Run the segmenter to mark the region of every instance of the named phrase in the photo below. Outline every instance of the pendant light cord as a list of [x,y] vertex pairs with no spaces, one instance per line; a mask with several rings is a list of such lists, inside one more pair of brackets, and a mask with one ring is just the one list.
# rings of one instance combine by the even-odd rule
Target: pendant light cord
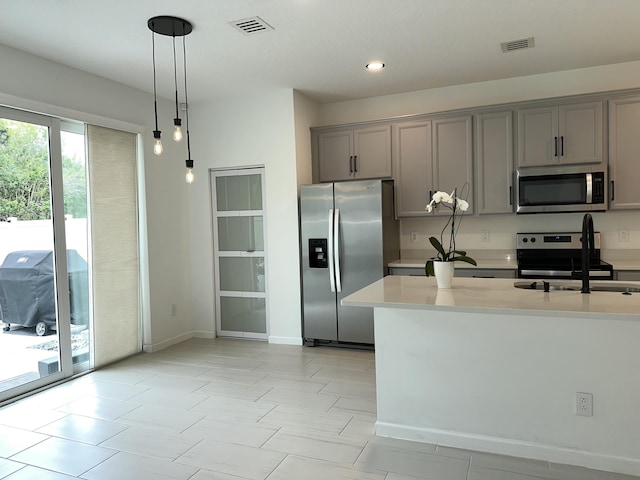
[[184,73],[184,80],[185,102],[186,107],[185,112],[186,126],[187,142],[188,160],[191,160],[190,147],[189,124],[189,107],[187,89],[187,71],[186,48],[186,34],[182,37],[183,39],[183,51]]
[[175,97],[176,119],[179,119],[179,106],[178,95],[177,72],[176,50],[175,39],[175,35],[171,38],[173,38],[173,48],[174,70],[174,75],[175,93]]
[[[154,101],[155,123],[155,130],[158,131],[158,124],[157,101],[157,97],[156,74],[155,50],[155,32],[152,28],[152,54],[153,63],[154,97]],[[152,23],[152,27],[155,25]]]

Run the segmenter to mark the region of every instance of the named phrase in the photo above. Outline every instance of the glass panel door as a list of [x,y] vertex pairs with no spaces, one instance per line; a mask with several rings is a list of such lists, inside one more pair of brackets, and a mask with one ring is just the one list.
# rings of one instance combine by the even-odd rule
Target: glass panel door
[[69,329],[69,291],[66,271],[75,272],[80,261],[65,251],[64,209],[61,201],[55,204],[52,200],[62,199],[62,186],[59,120],[0,107],[0,318],[3,328],[0,338],[0,401],[4,400],[72,374]]
[[87,174],[84,124],[78,123],[62,122],[60,135],[61,143],[62,172],[64,195],[64,220],[67,255],[67,269],[69,293],[72,360],[74,373],[85,371],[93,367],[92,356],[92,340],[89,279],[90,263],[88,240],[88,227]]
[[235,170],[215,171],[211,172],[215,263],[217,335],[266,339],[268,332],[265,275],[265,248],[263,215],[264,195],[264,180],[263,169]]

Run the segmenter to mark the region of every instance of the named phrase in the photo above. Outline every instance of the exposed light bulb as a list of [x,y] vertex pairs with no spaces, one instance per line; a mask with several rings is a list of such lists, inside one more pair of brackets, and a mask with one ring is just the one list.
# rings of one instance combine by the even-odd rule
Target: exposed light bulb
[[175,142],[181,142],[183,138],[183,136],[181,126],[181,119],[179,118],[175,118],[174,121],[175,128],[173,136]]
[[154,130],[153,134],[155,141],[153,149],[155,155],[161,155],[163,152],[163,146],[161,140],[161,132],[158,130]]
[[187,171],[185,178],[185,180],[187,184],[191,184],[193,183],[195,178],[192,168],[188,168]]
[[176,125],[175,128],[173,137],[175,142],[181,142],[183,138],[182,130],[180,126]]
[[162,143],[160,139],[157,139],[154,144],[154,154],[159,156],[160,155],[163,153],[163,147]]

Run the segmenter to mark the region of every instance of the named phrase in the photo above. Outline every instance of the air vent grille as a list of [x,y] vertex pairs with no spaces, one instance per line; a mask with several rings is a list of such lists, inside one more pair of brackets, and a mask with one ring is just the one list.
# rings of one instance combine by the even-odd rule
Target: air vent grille
[[512,51],[530,48],[534,47],[534,37],[528,37],[530,38],[516,40],[502,43],[501,44],[502,51],[505,53]]
[[230,23],[233,27],[245,34],[250,35],[267,31],[273,31],[274,29],[267,23],[259,17],[257,16],[234,21]]

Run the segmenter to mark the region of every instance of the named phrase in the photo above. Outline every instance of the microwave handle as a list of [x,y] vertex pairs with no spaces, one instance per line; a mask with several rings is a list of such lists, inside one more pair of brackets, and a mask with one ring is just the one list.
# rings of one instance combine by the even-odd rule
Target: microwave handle
[[586,176],[586,203],[589,204],[593,203],[593,176],[591,173],[587,173]]

